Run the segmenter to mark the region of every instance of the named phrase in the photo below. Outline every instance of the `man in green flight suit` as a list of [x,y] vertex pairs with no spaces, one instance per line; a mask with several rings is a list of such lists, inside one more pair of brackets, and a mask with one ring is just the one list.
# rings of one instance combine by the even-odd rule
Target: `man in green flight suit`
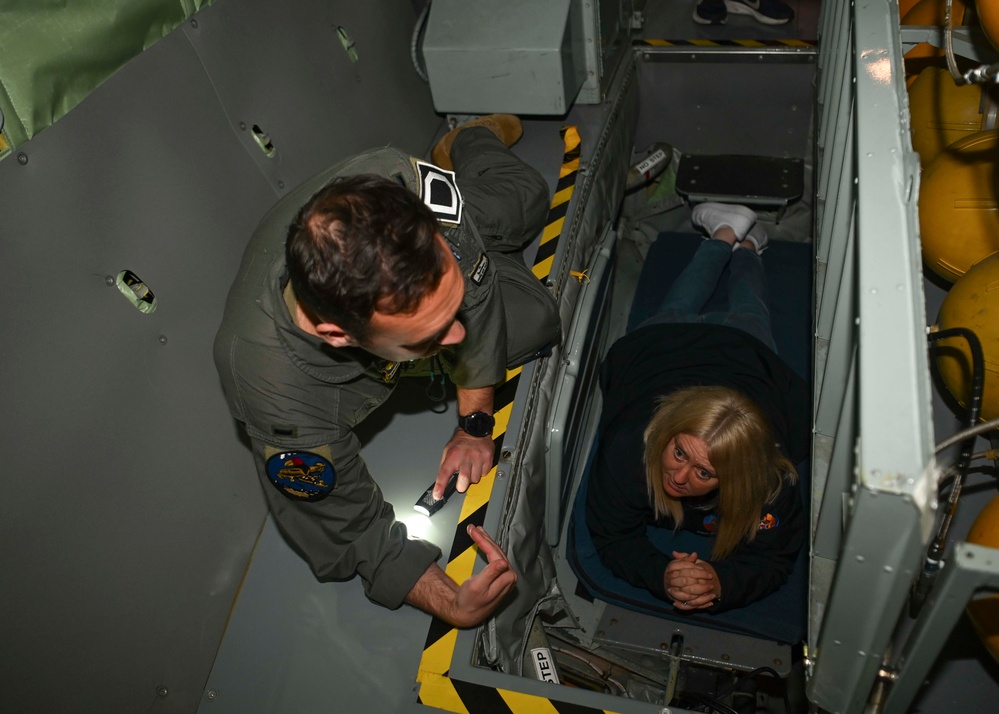
[[517,580],[503,552],[480,527],[468,532],[489,560],[488,567],[459,586],[435,564],[441,551],[431,543],[409,538],[364,464],[353,428],[392,393],[402,363],[442,353],[458,392],[458,426],[445,447],[434,490],[438,497],[455,471],[462,492],[488,472],[493,463],[493,391],[508,366],[523,363],[559,338],[559,316],[553,297],[525,266],[519,251],[537,236],[547,215],[548,187],[542,176],[508,150],[523,131],[517,117],[491,114],[454,129],[435,146],[432,164],[390,148],[368,151],[321,172],[280,201],[261,222],[246,250],[215,343],[215,359],[230,409],[249,435],[258,472],[275,521],[321,579],[361,576],[369,599],[393,609],[407,602],[462,628],[478,624],[494,610]]

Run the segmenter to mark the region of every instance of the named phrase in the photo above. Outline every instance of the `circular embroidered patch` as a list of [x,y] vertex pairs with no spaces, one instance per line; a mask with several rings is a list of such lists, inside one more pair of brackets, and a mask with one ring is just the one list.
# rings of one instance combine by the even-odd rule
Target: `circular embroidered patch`
[[266,461],[266,475],[274,486],[288,497],[295,500],[316,501],[325,498],[333,489],[336,479],[334,467],[328,460],[314,453],[303,451],[277,453]]
[[702,526],[707,533],[711,534],[716,532],[718,528],[718,519],[716,515],[712,513],[705,516],[702,522]]
[[769,512],[764,515],[760,522],[759,530],[769,530],[778,526],[780,522],[777,516]]

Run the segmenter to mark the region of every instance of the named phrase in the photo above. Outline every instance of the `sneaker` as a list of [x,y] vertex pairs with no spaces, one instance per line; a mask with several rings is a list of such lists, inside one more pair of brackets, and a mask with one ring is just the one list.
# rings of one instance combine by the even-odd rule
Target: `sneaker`
[[450,156],[450,149],[457,135],[464,129],[476,126],[482,126],[488,129],[498,137],[508,148],[516,143],[524,133],[521,121],[516,115],[508,114],[492,114],[479,117],[457,127],[448,132],[434,147],[431,154],[433,161],[437,166],[449,170],[453,170],[453,166]]
[[713,237],[717,230],[723,227],[730,227],[735,234],[737,241],[742,241],[753,226],[756,220],[756,213],[749,208],[741,205],[708,202],[697,205],[693,210],[691,218],[693,225],[704,229],[709,237]]
[[[746,235],[742,242],[750,242],[755,248],[757,255],[761,255],[766,249],[768,245],[768,237],[764,228],[757,222]],[[739,245],[737,243],[733,250]]]
[[693,19],[695,23],[706,25],[720,25],[725,24],[728,12],[724,0],[699,0],[693,12]]
[[779,0],[724,0],[727,11],[736,14],[752,16],[758,22],[769,25],[783,25],[794,18],[794,12],[790,7]]

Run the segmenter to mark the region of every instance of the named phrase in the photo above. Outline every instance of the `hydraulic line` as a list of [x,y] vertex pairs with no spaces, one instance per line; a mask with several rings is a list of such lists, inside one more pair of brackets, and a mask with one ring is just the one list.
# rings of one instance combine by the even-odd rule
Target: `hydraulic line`
[[[950,527],[955,516],[967,469],[971,461],[975,439],[973,434],[963,438],[946,509],[936,535],[929,546],[923,568],[910,593],[909,611],[910,617],[917,617],[944,562],[943,557]],[[968,343],[972,358],[972,381],[969,400],[967,424],[970,431],[975,428],[980,415],[982,394],[984,383],[984,356],[980,341],[975,333],[968,328],[956,327],[931,332],[928,337],[930,343],[952,337],[963,337]]]
[[975,83],[999,83],[999,64],[987,65],[982,65],[962,74],[957,66],[956,60],[953,49],[953,29],[951,21],[953,0],[946,0],[945,9],[945,17],[944,40],[947,66],[955,82],[959,86]]
[[[963,430],[937,445],[935,449],[937,455],[951,446],[973,436],[977,436],[999,428],[999,417],[986,422],[979,424],[974,427]],[[982,456],[987,456],[991,459],[990,452],[983,452]]]

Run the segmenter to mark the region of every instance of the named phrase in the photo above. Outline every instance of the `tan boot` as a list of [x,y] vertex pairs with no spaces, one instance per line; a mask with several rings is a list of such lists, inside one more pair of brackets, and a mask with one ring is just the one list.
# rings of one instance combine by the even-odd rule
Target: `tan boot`
[[439,167],[452,170],[453,166],[450,156],[450,149],[458,133],[467,128],[478,126],[482,126],[488,129],[493,133],[508,147],[516,143],[522,135],[523,131],[521,120],[516,115],[508,114],[492,114],[479,117],[457,127],[446,134],[435,146],[432,151],[432,160]]

